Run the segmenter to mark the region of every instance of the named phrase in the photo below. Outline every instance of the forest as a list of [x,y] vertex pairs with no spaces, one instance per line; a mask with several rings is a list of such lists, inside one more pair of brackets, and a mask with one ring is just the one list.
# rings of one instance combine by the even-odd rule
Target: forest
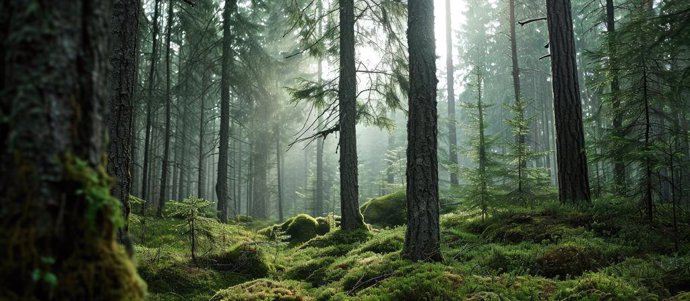
[[690,95],[690,0],[0,0],[0,300],[200,300],[223,301],[357,300],[564,300],[690,300]]

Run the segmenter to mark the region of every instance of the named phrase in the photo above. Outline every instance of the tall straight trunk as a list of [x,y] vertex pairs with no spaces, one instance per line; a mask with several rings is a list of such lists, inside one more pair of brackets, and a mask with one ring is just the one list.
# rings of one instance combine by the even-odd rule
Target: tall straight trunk
[[[324,209],[323,172],[323,145],[324,141],[323,137],[318,137],[316,145],[316,178],[314,200],[315,198],[315,206],[314,211],[316,215],[320,215],[324,213]],[[317,71],[317,75],[319,84],[322,84],[323,70],[323,62],[321,58],[319,58]],[[323,11],[323,5],[322,0],[319,0],[317,4],[318,15],[322,15]],[[321,21],[318,22],[318,32],[319,36],[323,36],[323,26]],[[318,126],[321,131],[322,126],[322,117],[319,114]]]
[[[479,137],[479,143],[478,147],[479,161],[480,191],[480,203],[482,214],[482,221],[486,216],[488,207],[487,192],[487,169],[486,171],[487,160],[485,136],[484,119],[484,108],[482,100],[482,86],[483,80],[482,71],[480,68],[477,73],[477,103],[478,115]],[[519,187],[520,190],[523,187]]]
[[340,152],[340,179],[341,187],[340,191],[341,203],[341,230],[352,230],[365,228],[363,218],[359,210],[358,191],[358,166],[356,136],[357,109],[356,96],[357,84],[355,62],[355,44],[354,27],[355,23],[354,0],[339,0],[340,8],[340,71],[338,95],[339,103],[339,118],[340,134],[339,138]]
[[242,139],[242,129],[238,127],[238,138],[240,141],[237,153],[237,164],[238,168],[237,169],[237,199],[238,205],[237,214],[241,214],[242,186],[242,168],[243,164],[242,155],[242,147],[244,142]]
[[[199,198],[205,199],[205,183],[206,179],[205,174],[205,166],[204,168],[205,160],[204,148],[205,138],[205,119],[206,89],[203,89],[200,98],[200,106],[199,129],[199,140],[197,161],[198,165],[198,185],[197,194]],[[202,83],[205,85],[208,80],[207,72],[204,72],[202,76]]]
[[134,106],[134,96],[137,79],[137,55],[139,15],[140,4],[138,0],[114,0],[113,5],[110,38],[111,36],[111,48],[110,63],[112,68],[111,79],[110,112],[108,120],[109,136],[111,140],[108,151],[108,162],[107,169],[109,174],[114,177],[115,181],[110,193],[121,201],[125,225],[117,231],[118,241],[126,245],[129,245],[128,232],[128,219],[130,211],[129,196],[131,192],[132,184],[131,170],[133,150]]
[[[387,162],[386,182],[389,186],[395,183],[395,173],[393,169],[393,158]],[[396,142],[396,134],[394,130],[393,132],[389,133],[388,138],[388,150],[391,151],[397,147]],[[391,119],[396,124],[396,115],[394,110],[391,114]],[[386,193],[388,193],[388,189],[386,189]]]
[[587,162],[585,148],[581,101],[579,88],[570,0],[547,0],[547,14],[551,55],[552,79],[554,98],[558,171],[559,198],[562,203],[572,203],[591,202]]
[[167,195],[168,177],[169,157],[170,151],[171,129],[171,104],[172,100],[171,87],[171,44],[173,13],[173,1],[169,1],[168,6],[166,30],[166,71],[165,112],[165,133],[163,138],[164,142],[164,146],[162,162],[160,186],[158,205],[156,215],[158,217],[162,217],[163,209],[165,205]]
[[437,150],[437,125],[436,90],[438,81],[436,77],[434,30],[434,7],[433,0],[416,0],[408,2],[408,28],[407,33],[409,52],[409,72],[410,80],[407,159],[407,227],[403,251],[403,257],[415,261],[441,261],[439,215],[438,171]]
[[247,181],[246,204],[247,215],[250,216],[252,212],[253,186],[254,162],[253,157],[254,145],[250,143],[249,150],[250,153],[248,159]]
[[[0,298],[6,300],[143,300],[145,291],[131,261],[116,240],[116,229],[123,225],[120,201],[109,194],[111,182],[106,172],[103,159],[107,150],[108,112],[112,101],[128,101],[131,95],[111,99],[112,80],[122,84],[122,91],[126,93],[131,81],[131,44],[126,40],[115,41],[117,50],[111,60],[109,45],[112,1],[48,1],[26,0],[0,2],[0,78],[0,117],[0,212]],[[113,62],[122,62],[126,67],[110,74]],[[123,7],[119,2],[116,10],[120,15]],[[115,16],[117,22],[129,14]],[[130,31],[131,27],[114,30]]]
[[228,160],[230,109],[230,67],[232,60],[232,53],[231,44],[232,38],[230,28],[231,16],[237,6],[237,0],[226,0],[223,15],[223,33],[221,91],[220,119],[218,175],[217,173],[216,193],[218,198],[217,207],[218,217],[222,223],[227,222],[228,184]]
[[284,208],[283,203],[282,171],[282,167],[280,143],[280,131],[279,127],[276,127],[276,136],[275,140],[276,146],[276,157],[277,179],[277,188],[278,212],[279,220],[281,223],[284,219],[283,212]]
[[454,169],[458,167],[457,140],[455,104],[454,83],[453,47],[452,38],[451,15],[451,9],[450,0],[445,0],[446,15],[445,29],[446,41],[446,57],[447,79],[448,115],[449,116],[447,125],[449,146],[449,160],[453,168],[450,172],[450,183],[451,187],[457,187],[459,184],[458,176]]
[[[515,0],[509,0],[510,36],[511,48],[512,70],[512,74],[514,93],[514,103],[520,102],[521,94],[520,76],[519,63],[517,49],[516,22],[515,10],[516,6]],[[524,171],[527,166],[527,162],[526,158],[521,158],[518,167],[518,193],[523,193]],[[526,148],[526,138],[524,133],[516,134],[515,142],[522,147]],[[518,112],[517,120],[524,120],[525,113],[523,109]],[[538,131],[534,131],[535,135]]]
[[[254,164],[252,190],[253,197],[252,202],[252,216],[261,219],[268,218],[267,197],[267,181],[268,159],[268,151],[270,147],[266,133],[263,133],[263,128],[260,133],[256,137],[254,155]],[[261,110],[265,108],[260,108]]]
[[[616,136],[620,136],[623,135],[622,130],[623,115],[620,106],[621,102],[620,97],[620,84],[617,70],[612,66],[610,70],[612,76],[611,85],[613,119],[613,129]],[[613,0],[606,0],[606,24],[608,35],[608,51],[610,61],[614,60],[617,56],[615,33],[615,13]],[[625,164],[617,155],[614,159],[614,181],[617,190],[621,192],[625,191]],[[612,61],[609,63],[613,65]]]
[[159,28],[158,23],[160,0],[155,0],[154,7],[152,38],[152,48],[150,60],[150,65],[147,82],[147,96],[145,130],[144,152],[142,176],[142,193],[141,197],[145,199],[141,214],[145,215],[150,200],[148,196],[150,187],[149,182],[149,176],[151,160],[150,161],[151,149],[151,140],[153,117],[153,100],[154,94],[156,65],[158,58],[158,40],[157,42]]

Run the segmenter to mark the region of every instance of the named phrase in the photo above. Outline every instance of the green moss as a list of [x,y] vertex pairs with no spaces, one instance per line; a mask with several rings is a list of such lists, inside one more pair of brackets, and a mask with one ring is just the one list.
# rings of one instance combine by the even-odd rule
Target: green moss
[[283,281],[282,282],[265,279],[260,279],[234,286],[217,292],[210,300],[213,301],[296,301],[313,300],[305,295],[303,290],[298,283]]
[[312,217],[306,214],[301,214],[294,217],[293,219],[287,227],[286,234],[290,236],[290,244],[293,245],[299,244],[307,241],[317,236],[317,230],[318,222]]
[[365,222],[382,227],[393,227],[406,224],[406,195],[404,191],[401,191],[369,200],[360,208],[363,215]]
[[580,246],[558,246],[549,249],[540,257],[536,261],[538,273],[548,277],[555,277],[578,276],[585,272],[594,270],[601,266],[603,259],[603,255],[593,249]]
[[558,291],[555,297],[559,300],[575,301],[576,300],[617,300],[624,301],[631,300],[651,300],[656,299],[655,296],[649,294],[644,287],[636,287],[624,279],[599,273],[590,273],[579,279],[566,282],[562,289]]
[[327,283],[329,271],[329,266],[335,262],[335,258],[331,257],[323,257],[307,261],[308,262],[298,265],[296,265],[287,270],[285,274],[287,278],[297,280],[308,282],[314,286],[319,286]]
[[209,256],[201,260],[203,262],[214,270],[221,271],[228,271],[245,275],[254,278],[266,277],[273,269],[262,249],[251,243],[244,243],[236,246],[229,251],[216,255]]
[[231,272],[222,272],[198,267],[186,264],[178,264],[164,267],[158,270],[153,270],[149,268],[144,268],[140,270],[143,278],[147,281],[150,291],[157,296],[178,295],[177,300],[188,300],[192,299],[199,300],[207,300],[213,295],[208,293],[210,292],[243,282],[248,280],[246,276]]
[[300,247],[303,248],[312,247],[319,248],[324,248],[334,246],[342,245],[346,245],[354,247],[353,245],[366,241],[372,237],[371,232],[365,229],[358,230],[350,231],[345,231],[339,230],[330,232],[326,235],[317,237],[309,241]]
[[329,222],[326,218],[322,217],[317,217],[316,220],[318,224],[316,230],[316,231],[318,235],[324,235],[331,231],[331,226]]
[[563,238],[583,233],[591,221],[591,217],[584,214],[561,214],[553,212],[545,211],[540,213],[532,213],[502,214],[495,215],[483,221],[475,220],[465,225],[466,229],[473,233],[479,234],[483,237],[494,242],[513,243],[517,243],[525,241],[530,241],[538,243],[545,242],[553,243],[559,241]]
[[361,253],[370,252],[382,254],[390,253],[402,250],[403,245],[404,241],[404,227],[400,227],[390,230],[385,230],[375,235],[371,239],[366,242],[359,248],[355,251]]

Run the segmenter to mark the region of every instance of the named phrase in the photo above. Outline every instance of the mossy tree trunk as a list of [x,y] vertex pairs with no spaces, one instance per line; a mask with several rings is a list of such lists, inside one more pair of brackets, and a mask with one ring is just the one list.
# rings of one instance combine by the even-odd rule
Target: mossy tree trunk
[[408,27],[409,67],[410,81],[407,160],[407,218],[408,224],[403,251],[403,256],[414,261],[441,261],[439,215],[438,172],[437,143],[437,127],[436,90],[438,81],[436,77],[434,30],[434,9],[433,0],[413,0],[408,3]]
[[115,228],[123,224],[120,202],[110,195],[111,178],[105,173],[106,121],[110,97],[111,64],[108,46],[112,1],[3,1],[0,5],[2,53],[0,92],[2,96],[0,122],[0,257],[0,300],[142,300],[145,288],[130,260],[120,245],[115,242]]
[[340,180],[341,214],[342,218],[341,225],[342,230],[353,230],[366,227],[359,209],[358,188],[358,166],[356,136],[356,124],[357,104],[356,97],[357,85],[355,59],[355,37],[354,29],[355,21],[354,0],[339,0],[340,26],[340,72],[338,93],[339,105],[339,116],[340,134],[339,138],[340,154]]
[[128,229],[127,224],[130,208],[128,201],[132,186],[131,168],[132,164],[134,127],[134,96],[137,79],[137,53],[140,0],[114,0],[111,24],[111,50],[110,61],[112,69],[111,78],[110,112],[108,120],[110,143],[108,151],[108,160],[107,171],[114,177],[115,182],[111,191],[112,195],[120,200],[123,208],[124,226],[118,230],[118,239],[121,243],[128,244],[129,240],[127,236]]
[[586,158],[582,112],[582,107],[578,80],[578,76],[570,0],[547,0],[547,19],[548,23],[552,71],[555,115],[559,194],[559,198],[562,203],[568,203],[577,204],[583,202],[587,203],[591,201],[588,174],[588,163]]

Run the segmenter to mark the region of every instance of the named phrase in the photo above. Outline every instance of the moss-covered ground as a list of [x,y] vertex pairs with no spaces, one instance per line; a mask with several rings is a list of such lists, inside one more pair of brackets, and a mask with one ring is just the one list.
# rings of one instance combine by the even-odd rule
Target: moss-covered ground
[[133,235],[138,242],[135,249],[141,277],[148,282],[149,300],[690,300],[690,226],[682,224],[676,233],[669,223],[661,219],[653,224],[643,223],[636,209],[601,199],[589,208],[565,208],[555,203],[533,204],[532,209],[506,205],[483,220],[478,212],[461,208],[441,216],[443,263],[414,263],[400,258],[400,251],[403,245],[405,226],[379,228],[351,233],[342,233],[333,225],[330,232],[300,243],[259,234],[257,230],[269,224],[252,222],[217,226],[213,237],[202,241],[195,264],[191,259],[188,240],[174,219],[145,221],[146,235],[142,243],[141,222],[133,223]]

